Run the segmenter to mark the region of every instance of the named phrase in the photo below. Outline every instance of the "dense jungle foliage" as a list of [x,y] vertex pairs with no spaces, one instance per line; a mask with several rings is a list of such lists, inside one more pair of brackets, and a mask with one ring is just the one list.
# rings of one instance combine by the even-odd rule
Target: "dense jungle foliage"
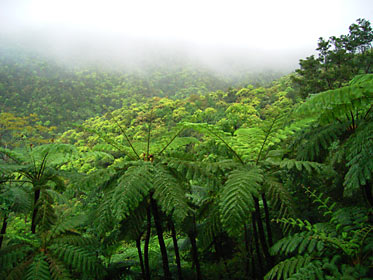
[[245,77],[235,80],[219,77],[206,71],[189,68],[170,69],[161,68],[144,73],[125,73],[99,70],[69,69],[23,52],[2,48],[0,58],[0,279],[308,279],[373,279],[373,198],[372,194],[373,168],[373,53],[372,49],[373,33],[369,20],[360,19],[351,25],[348,34],[319,40],[317,54],[300,60],[300,69],[273,81],[273,74]]

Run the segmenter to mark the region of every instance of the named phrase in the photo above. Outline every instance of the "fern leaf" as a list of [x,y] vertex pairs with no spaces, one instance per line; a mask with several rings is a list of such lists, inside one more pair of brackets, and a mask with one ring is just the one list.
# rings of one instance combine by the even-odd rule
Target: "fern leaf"
[[96,270],[97,261],[95,256],[92,251],[89,251],[83,248],[77,246],[71,245],[64,245],[54,244],[49,247],[52,252],[54,256],[81,272],[92,272]]
[[298,272],[301,268],[306,266],[310,263],[312,259],[311,256],[307,255],[303,256],[299,255],[285,260],[281,262],[276,265],[266,274],[264,278],[265,280],[278,279],[288,279],[288,276],[292,276],[294,273]]
[[173,214],[177,219],[176,220],[182,221],[190,212],[190,208],[187,202],[185,190],[181,182],[178,182],[165,168],[158,164],[155,169],[153,187],[154,185],[154,197],[164,212],[168,215]]
[[263,180],[263,176],[261,170],[255,167],[248,170],[244,169],[235,170],[230,173],[226,182],[220,194],[219,206],[221,210],[221,218],[223,224],[228,230],[230,232],[242,229],[245,222],[249,219],[251,211],[254,207],[254,201],[253,197],[259,197],[259,193],[261,189],[261,184]]
[[49,269],[51,274],[51,278],[54,280],[68,280],[72,279],[72,278],[68,270],[63,263],[57,260],[48,254],[47,256],[47,260],[49,264]]
[[130,212],[136,208],[153,187],[154,175],[154,169],[151,163],[145,162],[140,162],[141,164],[137,166],[133,166],[128,168],[126,172],[119,178],[118,183],[114,190],[112,194],[112,202],[113,211],[114,215],[120,219],[124,219]]
[[373,128],[373,122],[370,120],[369,122],[365,122],[360,125],[356,130],[353,136],[348,140],[346,144],[347,148],[347,154],[346,156],[348,161],[347,166],[349,168],[347,174],[345,175],[344,182],[345,187],[344,191],[344,195],[350,196],[357,190],[366,185],[369,181],[373,179],[373,138],[372,134]]
[[51,278],[48,262],[46,261],[46,257],[42,254],[36,255],[33,261],[30,265],[27,272],[26,273],[25,280],[50,280]]

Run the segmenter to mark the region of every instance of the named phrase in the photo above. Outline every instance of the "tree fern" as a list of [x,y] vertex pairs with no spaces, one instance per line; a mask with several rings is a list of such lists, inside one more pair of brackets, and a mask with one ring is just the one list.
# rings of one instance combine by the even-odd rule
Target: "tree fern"
[[299,113],[307,115],[316,115],[320,123],[328,123],[337,119],[341,120],[348,118],[352,123],[359,117],[348,114],[350,113],[357,114],[357,111],[361,111],[360,114],[363,114],[368,110],[372,103],[373,95],[373,77],[372,73],[367,75],[356,76],[353,80],[351,80],[349,85],[338,89],[326,91],[313,95],[303,104],[298,109]]
[[16,245],[9,245],[0,250],[0,263],[4,271],[0,272],[0,276],[6,279],[72,279],[71,274],[71,268],[83,275],[99,275],[100,267],[97,257],[93,250],[92,242],[88,241],[77,232],[74,228],[82,223],[82,219],[77,217],[70,218],[62,215],[61,219],[49,227],[42,227],[40,231],[30,240],[24,238],[16,239],[10,235],[11,242],[16,242]]

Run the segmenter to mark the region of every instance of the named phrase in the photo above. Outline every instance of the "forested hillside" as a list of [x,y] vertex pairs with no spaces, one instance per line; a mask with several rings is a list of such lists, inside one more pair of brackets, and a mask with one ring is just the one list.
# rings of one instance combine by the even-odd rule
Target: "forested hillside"
[[278,78],[272,73],[256,75],[243,73],[240,77],[226,77],[190,66],[176,67],[155,67],[129,72],[78,67],[69,68],[23,51],[1,48],[0,60],[0,279],[301,279],[371,279],[373,275],[373,108],[373,32],[369,21],[362,19],[351,25],[348,34],[319,40],[316,54],[300,60],[300,68],[289,74]]
[[268,85],[281,74],[276,73],[252,73],[237,75],[223,75],[191,63],[172,61],[152,65],[150,62],[141,67],[134,67],[124,70],[117,67],[103,69],[96,66],[79,65],[69,66],[47,56],[42,56],[23,49],[4,45],[0,47],[0,109],[6,112],[24,116],[36,113],[43,125],[52,125],[57,126],[59,131],[70,128],[73,123],[80,123],[85,119],[105,113],[104,105],[110,110],[119,109],[130,100],[141,101],[145,98],[154,97],[184,98],[193,94],[198,95],[204,95],[212,91],[223,90],[233,87],[251,84],[258,85]]

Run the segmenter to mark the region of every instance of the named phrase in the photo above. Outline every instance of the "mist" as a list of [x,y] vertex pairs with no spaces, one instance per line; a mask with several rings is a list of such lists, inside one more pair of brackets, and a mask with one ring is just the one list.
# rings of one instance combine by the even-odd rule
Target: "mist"
[[100,1],[45,0],[15,1],[2,0],[0,6],[0,43],[18,46],[55,60],[66,65],[91,65],[124,69],[137,69],[147,65],[194,65],[207,68],[220,73],[231,73],[243,71],[263,71],[268,69],[289,72],[297,68],[299,59],[313,54],[319,37],[337,36],[348,33],[348,26],[358,18],[370,19],[373,14],[373,3],[369,1],[313,1],[309,3],[302,1],[254,1],[259,3],[248,1]]

